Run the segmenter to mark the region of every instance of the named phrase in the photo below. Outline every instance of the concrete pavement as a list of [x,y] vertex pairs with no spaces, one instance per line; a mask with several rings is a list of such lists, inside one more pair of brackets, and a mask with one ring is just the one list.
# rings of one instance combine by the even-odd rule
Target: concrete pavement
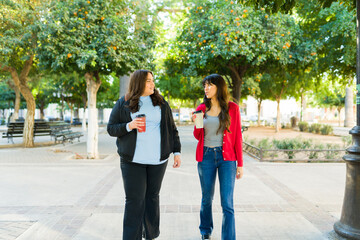
[[[86,145],[84,136],[80,143],[50,146],[30,149],[16,148],[0,149],[0,239],[39,240],[67,239],[84,240],[110,240],[121,239],[122,229],[122,220],[125,200],[118,157],[116,153],[115,138],[109,137],[102,127],[99,137],[99,148],[105,159],[98,160],[72,159],[75,154],[86,154]],[[333,224],[340,216],[345,186],[345,176],[346,172],[345,163],[259,163],[245,154],[244,177],[236,182],[234,202],[235,206],[237,239],[267,239],[276,240],[287,239],[342,239],[333,232]],[[182,146],[182,167],[174,170],[169,163],[161,191],[161,232],[159,240],[199,240],[199,214],[201,195],[195,160],[195,152],[196,142],[192,135],[192,126],[179,127]],[[217,184],[214,200],[214,226],[213,239],[220,240],[221,222],[221,208]]]

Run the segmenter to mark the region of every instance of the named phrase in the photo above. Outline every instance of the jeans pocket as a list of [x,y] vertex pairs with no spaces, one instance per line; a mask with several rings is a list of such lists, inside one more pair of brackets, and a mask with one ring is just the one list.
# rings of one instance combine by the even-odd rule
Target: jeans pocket
[[205,156],[207,154],[210,149],[211,148],[205,147],[203,149],[203,155]]

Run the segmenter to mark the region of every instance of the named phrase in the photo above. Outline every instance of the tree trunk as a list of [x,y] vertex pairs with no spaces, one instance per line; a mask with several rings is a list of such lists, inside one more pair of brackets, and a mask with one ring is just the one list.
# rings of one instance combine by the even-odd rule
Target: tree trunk
[[258,105],[258,116],[257,125],[260,126],[260,119],[261,107],[262,99],[261,99],[257,101]]
[[301,96],[301,108],[300,121],[305,121],[304,116],[305,114],[306,116],[306,97],[304,93],[302,93]]
[[346,87],[345,105],[345,116],[344,127],[353,127],[354,125],[354,121],[353,104],[353,93],[351,88],[350,87]]
[[279,132],[281,127],[280,116],[280,103],[281,97],[277,97],[276,99],[277,105],[277,112],[276,127],[275,132]]
[[6,66],[0,66],[4,70],[10,72],[15,85],[18,87],[21,93],[25,99],[27,104],[27,112],[24,125],[23,135],[23,139],[24,147],[34,147],[34,130],[33,132],[34,125],[34,121],[35,111],[36,107],[35,100],[29,87],[27,83],[27,78],[33,62],[34,55],[31,55],[29,59],[27,59],[19,76],[15,68]]
[[85,132],[87,131],[86,118],[86,114],[87,100],[86,96],[82,95],[83,105],[83,112],[82,127],[82,131]]
[[341,125],[341,114],[340,116],[341,111],[341,107],[337,107],[338,115],[338,122],[339,128]]
[[98,145],[98,120],[96,104],[97,92],[101,84],[101,81],[98,72],[91,73],[85,73],[85,77],[87,84],[88,107],[88,113],[89,115],[88,120],[89,128],[88,126],[87,143],[87,158],[91,159],[95,159],[99,158]]
[[243,81],[242,80],[243,76],[247,69],[247,67],[243,67],[238,69],[235,67],[228,65],[227,67],[231,70],[230,77],[231,75],[232,83],[232,95],[235,101],[238,103],[240,102],[241,93],[241,89]]
[[45,119],[44,108],[45,110],[45,103],[43,102],[41,102],[39,107],[40,113],[40,119]]
[[64,96],[62,90],[61,91],[61,112],[60,116],[62,120],[66,120],[64,118]]
[[74,107],[72,103],[71,102],[67,102],[70,109],[70,125],[72,125],[73,121],[73,111]]
[[170,93],[168,91],[167,98],[168,104],[171,105],[170,98]]
[[25,86],[22,86],[21,89],[22,94],[24,97],[26,101],[27,105],[27,112],[24,125],[24,133],[23,138],[24,146],[27,147],[33,147],[34,145],[34,120],[36,105],[35,100],[29,87]]
[[21,99],[21,95],[19,87],[15,85],[14,80],[12,82],[9,78],[8,83],[9,87],[14,90],[15,94],[14,111],[10,119],[11,122],[14,122],[17,118],[18,120],[20,105]]

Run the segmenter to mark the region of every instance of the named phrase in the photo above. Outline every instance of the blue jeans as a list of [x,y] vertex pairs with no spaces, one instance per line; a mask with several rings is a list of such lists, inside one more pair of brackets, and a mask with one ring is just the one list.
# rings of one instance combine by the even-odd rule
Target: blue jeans
[[212,204],[217,171],[219,175],[221,203],[223,214],[221,240],[236,240],[234,211],[233,204],[233,195],[236,173],[236,161],[224,161],[222,154],[222,147],[218,147],[212,148],[204,147],[203,161],[198,163],[198,170],[202,191],[202,200],[200,214],[200,226],[199,226],[201,235],[211,234],[213,229]]

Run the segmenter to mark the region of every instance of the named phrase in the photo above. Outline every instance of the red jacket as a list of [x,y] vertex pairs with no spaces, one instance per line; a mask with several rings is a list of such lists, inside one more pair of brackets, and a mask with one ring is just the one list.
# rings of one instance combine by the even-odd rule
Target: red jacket
[[[231,133],[224,131],[223,142],[223,157],[225,161],[237,161],[237,167],[243,167],[242,144],[241,119],[240,115],[239,106],[233,102],[229,102],[230,125],[230,129]],[[200,163],[203,159],[204,137],[204,128],[197,129],[195,125],[193,134],[198,141],[196,152],[196,160]],[[197,107],[196,111],[201,110],[205,114],[206,107],[205,104],[202,104]]]

